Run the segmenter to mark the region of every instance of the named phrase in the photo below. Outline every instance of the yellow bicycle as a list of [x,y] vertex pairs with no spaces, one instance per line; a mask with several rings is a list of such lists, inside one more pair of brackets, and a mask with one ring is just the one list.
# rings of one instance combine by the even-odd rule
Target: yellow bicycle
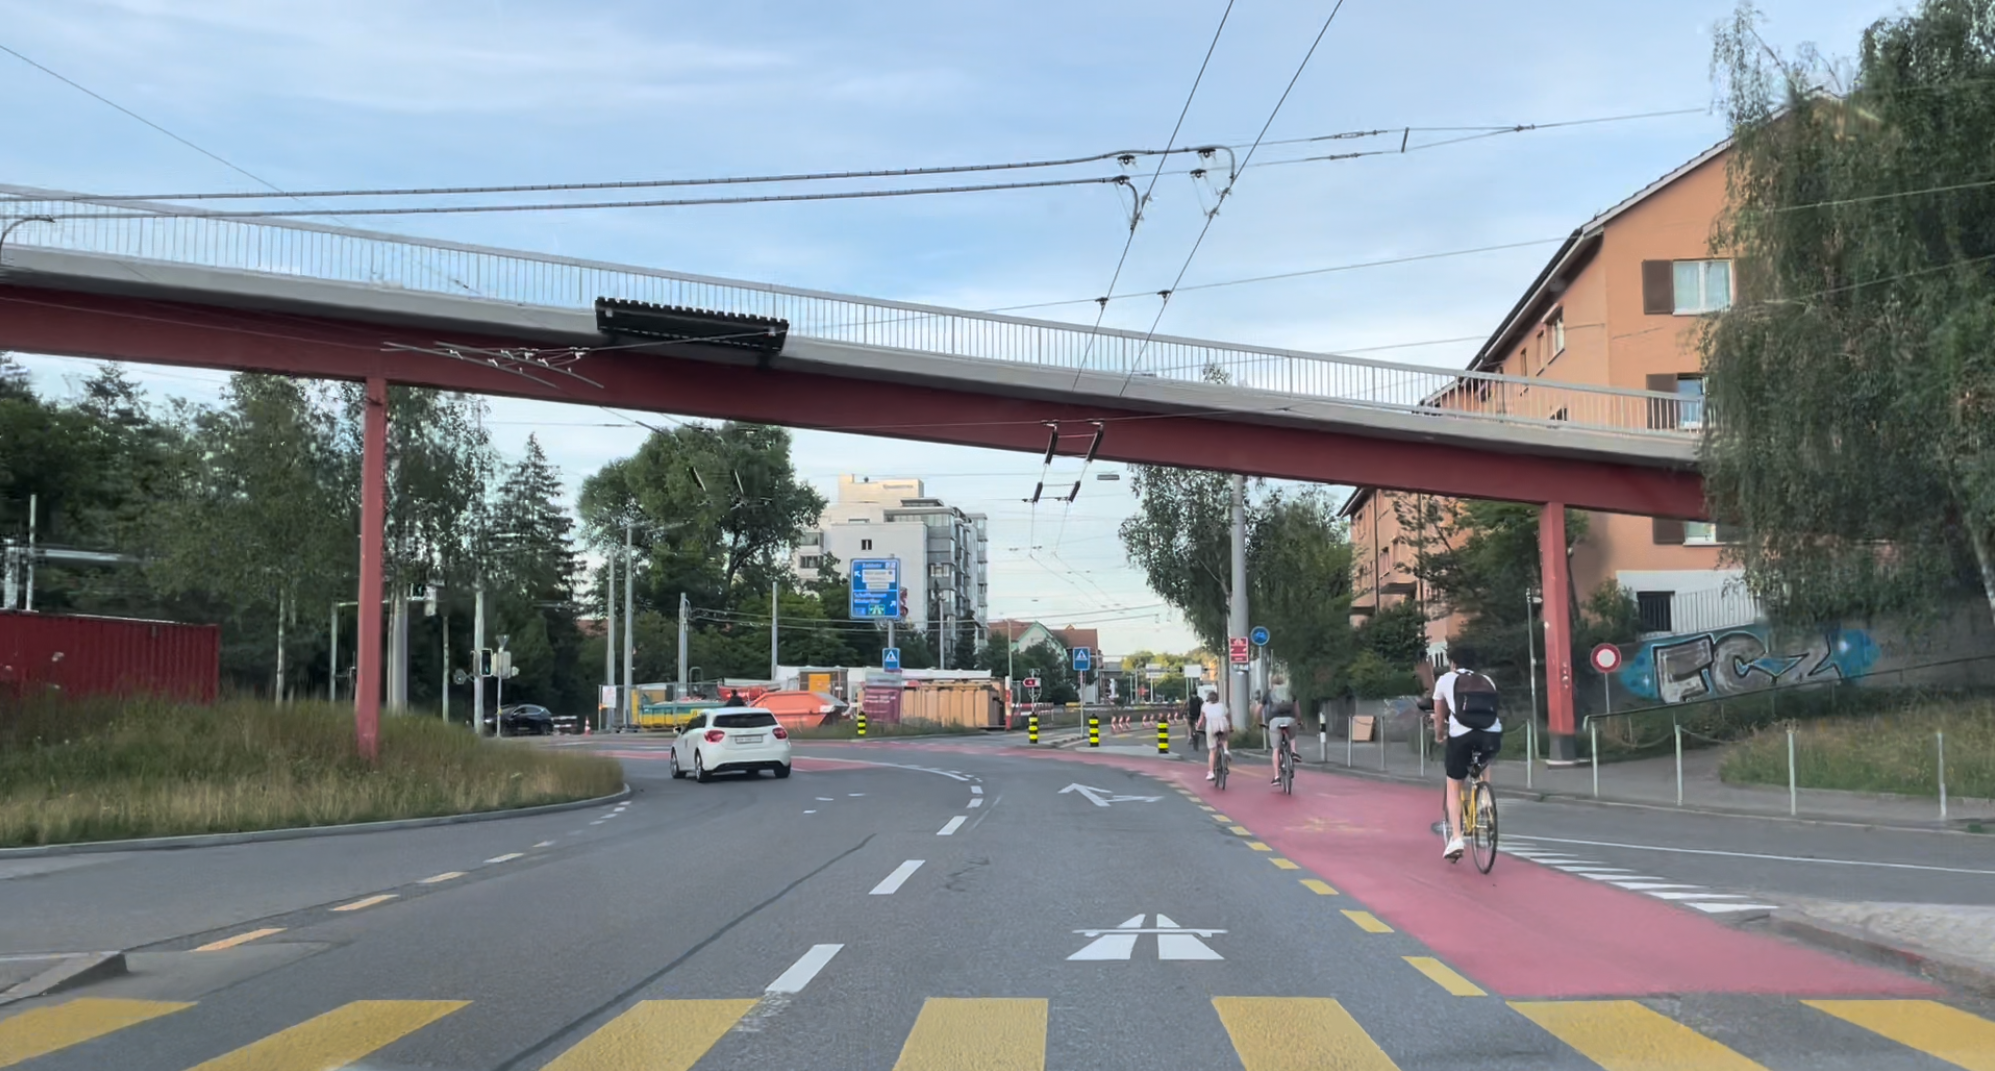
[[1496,799],[1493,789],[1484,779],[1490,755],[1483,750],[1477,749],[1471,752],[1468,776],[1461,794],[1461,814],[1448,816],[1445,795],[1443,804],[1444,832],[1452,826],[1470,846],[1475,864],[1480,872],[1488,875],[1496,859],[1498,844],[1498,821]]

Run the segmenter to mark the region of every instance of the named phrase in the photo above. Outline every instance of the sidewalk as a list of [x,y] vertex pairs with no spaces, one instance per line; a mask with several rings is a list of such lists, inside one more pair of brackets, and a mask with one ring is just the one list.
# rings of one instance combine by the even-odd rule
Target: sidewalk
[[1995,996],[1995,907],[1977,906],[1823,901],[1808,900],[1793,903],[1773,913],[1770,926],[1776,932],[1920,974],[1932,980],[1965,988],[1987,996]]

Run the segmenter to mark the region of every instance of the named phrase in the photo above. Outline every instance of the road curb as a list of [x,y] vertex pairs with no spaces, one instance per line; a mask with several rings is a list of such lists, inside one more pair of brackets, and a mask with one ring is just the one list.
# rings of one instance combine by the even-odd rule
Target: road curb
[[1910,971],[1935,982],[1967,990],[1983,996],[1995,997],[1995,969],[1958,957],[1886,938],[1866,928],[1848,926],[1823,920],[1794,909],[1784,907],[1775,911],[1767,921],[1774,932],[1822,947],[1902,970]]
[[37,957],[8,957],[13,958],[51,959],[56,961],[48,969],[0,993],[0,1006],[126,974],[129,968],[123,951],[61,954]]
[[364,823],[147,838],[21,847],[0,849],[0,860],[22,858],[131,851],[188,849],[248,843],[311,838],[422,828],[541,815],[588,808],[625,799],[633,793],[627,783],[619,792],[591,799],[519,808]]

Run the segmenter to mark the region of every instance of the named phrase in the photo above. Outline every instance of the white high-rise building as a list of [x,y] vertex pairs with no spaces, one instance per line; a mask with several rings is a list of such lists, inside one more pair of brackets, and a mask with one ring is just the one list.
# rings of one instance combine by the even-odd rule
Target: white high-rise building
[[902,584],[907,593],[908,618],[905,624],[925,629],[934,638],[937,625],[944,625],[958,638],[967,634],[976,645],[984,641],[988,619],[988,522],[985,514],[967,512],[926,496],[922,480],[906,478],[870,479],[846,475],[840,477],[836,500],[823,511],[817,530],[804,533],[794,553],[793,566],[804,581],[817,579],[827,556],[835,560],[842,576],[845,564],[859,558],[897,558],[901,563]]

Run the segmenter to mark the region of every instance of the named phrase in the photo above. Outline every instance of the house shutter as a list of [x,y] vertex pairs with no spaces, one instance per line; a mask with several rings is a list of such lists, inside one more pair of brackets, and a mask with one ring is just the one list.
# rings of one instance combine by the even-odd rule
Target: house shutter
[[1685,523],[1679,519],[1657,517],[1653,519],[1653,542],[1657,545],[1682,545],[1685,541]]
[[[1649,429],[1672,429],[1678,427],[1680,402],[1652,398],[1649,403],[1648,424]],[[1646,389],[1652,392],[1672,394],[1676,393],[1678,377],[1673,374],[1654,374],[1646,377]]]
[[1669,315],[1675,312],[1673,262],[1666,260],[1644,260],[1642,264],[1643,298],[1643,312],[1648,315]]

